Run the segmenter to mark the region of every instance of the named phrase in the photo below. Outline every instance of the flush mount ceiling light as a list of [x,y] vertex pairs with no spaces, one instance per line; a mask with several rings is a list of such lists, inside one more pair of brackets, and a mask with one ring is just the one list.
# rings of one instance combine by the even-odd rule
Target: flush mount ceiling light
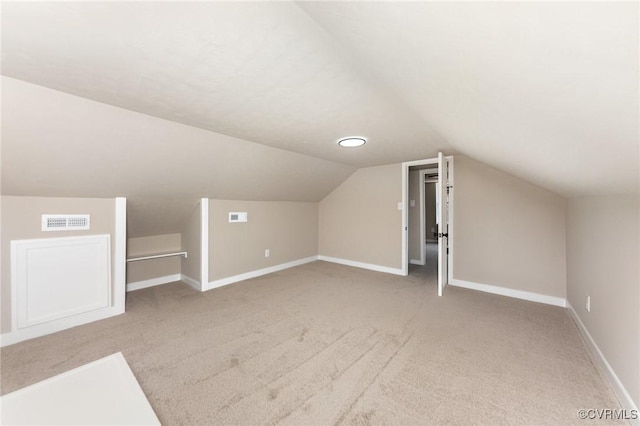
[[339,140],[338,143],[341,147],[358,147],[363,145],[367,142],[366,138],[362,137],[347,137]]

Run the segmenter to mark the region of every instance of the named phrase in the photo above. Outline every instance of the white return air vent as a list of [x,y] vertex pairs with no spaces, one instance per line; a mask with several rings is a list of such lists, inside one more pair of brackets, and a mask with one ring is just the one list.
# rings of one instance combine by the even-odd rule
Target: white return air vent
[[44,214],[42,217],[42,231],[59,231],[82,230],[90,230],[90,214],[84,214],[62,215],[58,214],[54,215],[48,214]]

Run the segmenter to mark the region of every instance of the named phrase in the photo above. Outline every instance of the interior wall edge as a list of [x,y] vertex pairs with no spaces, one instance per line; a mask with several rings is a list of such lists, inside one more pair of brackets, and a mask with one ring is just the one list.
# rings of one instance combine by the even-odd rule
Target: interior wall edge
[[260,269],[236,275],[215,280],[210,282],[205,286],[204,286],[202,291],[206,291],[227,285],[257,277],[308,263],[318,260],[318,256],[312,256],[300,259],[265,268]]
[[184,274],[180,274],[180,280],[191,286],[193,288],[198,291],[203,291],[200,282]]
[[567,307],[567,300],[564,298],[537,293],[525,291],[485,284],[477,283],[458,279],[454,279],[448,284],[456,287],[460,287],[483,292],[493,294],[550,305],[562,307]]
[[181,274],[179,273],[149,279],[128,283],[126,287],[126,291],[128,292],[137,290],[156,286],[174,282],[181,280]]
[[7,332],[0,335],[0,347],[9,346],[23,341],[32,339],[61,331],[108,318],[124,313],[116,306],[111,306],[103,309],[88,312],[37,325],[22,329],[18,329]]
[[201,222],[200,225],[200,265],[201,269],[200,276],[201,276],[200,285],[201,290],[204,291],[204,289],[209,280],[209,275],[211,274],[209,262],[209,230],[210,226],[209,209],[209,198],[202,198],[200,202],[200,210],[201,208],[200,217]]
[[124,197],[116,197],[115,202],[114,246],[113,251],[113,273],[112,284],[114,291],[112,302],[116,314],[121,314],[125,312],[126,298],[125,299],[126,287],[126,268],[127,246],[127,199]]
[[318,255],[318,260],[354,267],[370,270],[378,272],[388,273],[396,275],[404,276],[406,275],[401,268],[394,268],[386,266],[379,265],[356,261],[345,259],[322,255]]
[[[623,408],[629,411],[633,410],[638,411],[638,407],[631,397],[629,393],[608,361],[591,335],[578,314],[571,304],[567,301],[567,308],[578,329],[592,360],[599,370],[601,374],[611,387]],[[637,418],[633,424],[640,424],[640,422]]]

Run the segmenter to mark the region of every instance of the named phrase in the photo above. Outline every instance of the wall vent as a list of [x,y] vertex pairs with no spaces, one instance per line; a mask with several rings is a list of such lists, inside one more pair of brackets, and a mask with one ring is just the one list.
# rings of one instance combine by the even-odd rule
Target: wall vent
[[247,216],[247,212],[229,212],[229,222],[233,223],[236,222],[247,222],[248,218]]
[[42,231],[59,231],[82,230],[90,230],[90,214],[82,214],[64,215],[58,214],[54,215],[50,214],[44,214],[42,217]]

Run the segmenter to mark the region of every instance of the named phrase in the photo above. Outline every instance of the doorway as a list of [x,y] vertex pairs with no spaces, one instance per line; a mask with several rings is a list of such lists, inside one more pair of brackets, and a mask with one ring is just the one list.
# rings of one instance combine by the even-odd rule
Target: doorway
[[414,166],[409,167],[408,186],[408,197],[409,201],[408,214],[408,253],[409,259],[408,274],[433,287],[437,286],[438,258],[438,238],[437,225],[439,221],[437,215],[437,188],[438,169],[430,165]]
[[433,280],[437,275],[438,295],[442,296],[452,274],[453,256],[453,157],[444,157],[440,152],[437,158],[421,160],[403,163],[402,198],[403,221],[402,232],[402,254],[403,274],[408,276],[410,269],[412,275],[416,275],[428,280]]

